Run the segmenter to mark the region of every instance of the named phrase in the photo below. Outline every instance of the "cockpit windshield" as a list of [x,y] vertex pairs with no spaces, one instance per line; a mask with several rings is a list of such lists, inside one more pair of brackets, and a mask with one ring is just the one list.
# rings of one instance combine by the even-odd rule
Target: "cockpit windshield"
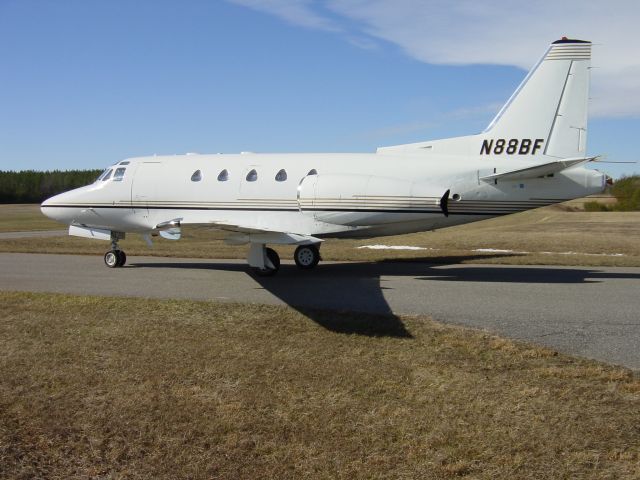
[[99,182],[99,181],[103,180],[103,179],[111,169],[110,168],[106,168],[96,179],[95,182]]
[[122,181],[126,168],[122,167],[116,169],[114,174],[113,181]]
[[105,182],[111,179],[113,181],[122,181],[125,175],[126,167],[120,167],[116,168],[112,167],[108,167],[110,168],[105,169],[96,180],[96,182],[101,182],[99,181]]

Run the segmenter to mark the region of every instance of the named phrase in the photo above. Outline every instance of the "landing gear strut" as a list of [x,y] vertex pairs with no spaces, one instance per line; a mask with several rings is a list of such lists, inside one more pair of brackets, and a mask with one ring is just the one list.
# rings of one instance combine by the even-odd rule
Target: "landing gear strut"
[[124,266],[126,262],[127,257],[124,251],[119,248],[118,241],[119,240],[124,238],[124,234],[117,232],[112,232],[111,237],[111,250],[105,253],[104,258],[105,265],[110,268],[116,268]]
[[280,267],[280,259],[278,253],[274,250],[270,248],[266,248],[265,251],[266,259],[264,267],[254,267],[253,269],[256,274],[263,277],[271,276],[275,275],[278,271]]

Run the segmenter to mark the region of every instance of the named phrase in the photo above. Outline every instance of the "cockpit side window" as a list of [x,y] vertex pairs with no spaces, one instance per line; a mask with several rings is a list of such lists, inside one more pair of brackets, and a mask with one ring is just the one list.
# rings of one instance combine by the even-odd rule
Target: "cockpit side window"
[[113,171],[113,169],[109,169],[105,171],[101,177],[102,182],[103,181],[107,181],[110,178]]
[[114,173],[113,181],[122,181],[126,168],[120,167],[122,168],[117,168]]
[[105,169],[105,170],[101,172],[101,173],[97,178],[95,181],[97,182],[103,179],[104,176],[108,173],[109,169]]

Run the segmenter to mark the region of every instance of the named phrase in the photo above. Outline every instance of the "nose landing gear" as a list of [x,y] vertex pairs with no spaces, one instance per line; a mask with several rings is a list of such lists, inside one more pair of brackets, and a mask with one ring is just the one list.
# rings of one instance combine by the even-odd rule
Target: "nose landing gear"
[[120,250],[111,250],[106,252],[104,256],[104,261],[107,267],[112,268],[122,267],[126,262],[126,255],[124,251]]
[[120,249],[118,244],[118,240],[124,238],[124,234],[117,232],[111,232],[111,250],[105,253],[104,258],[105,265],[110,268],[116,268],[124,266],[126,262],[127,257],[124,251]]

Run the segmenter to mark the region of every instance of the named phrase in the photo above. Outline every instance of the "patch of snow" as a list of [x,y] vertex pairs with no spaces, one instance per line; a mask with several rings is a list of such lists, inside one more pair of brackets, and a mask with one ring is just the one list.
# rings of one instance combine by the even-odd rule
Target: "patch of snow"
[[512,250],[499,249],[487,248],[478,248],[480,249],[475,249],[471,250],[474,252],[491,253],[529,253],[527,252],[516,252]]
[[412,246],[391,246],[378,244],[376,245],[365,245],[357,247],[359,249],[385,250],[435,250],[431,248]]

